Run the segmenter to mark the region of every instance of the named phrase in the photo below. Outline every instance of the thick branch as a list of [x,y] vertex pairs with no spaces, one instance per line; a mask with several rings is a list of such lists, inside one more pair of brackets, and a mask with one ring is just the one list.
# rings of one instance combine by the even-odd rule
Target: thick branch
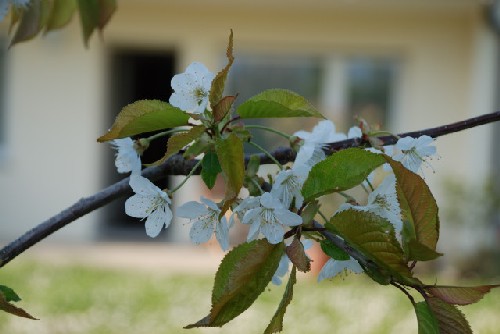
[[[11,243],[0,250],[0,267],[2,267],[29,248],[66,225],[122,196],[132,193],[128,184],[129,177],[124,179],[91,196],[82,199],[63,211],[35,227]],[[458,122],[424,130],[398,134],[399,137],[428,135],[434,138],[500,120],[500,111],[488,114]],[[157,180],[168,175],[187,175],[196,164],[197,160],[185,160],[179,155],[175,155],[164,164],[160,166],[145,168],[142,175],[152,180]],[[369,142],[356,138],[329,144],[325,150],[328,155],[336,151],[352,147],[369,146]],[[273,152],[274,157],[281,163],[286,163],[295,160],[295,152],[287,148],[282,148]],[[380,137],[384,145],[391,145],[397,141],[397,137],[391,136]],[[267,155],[260,154],[261,164],[272,163]],[[362,261],[361,257],[357,259]]]

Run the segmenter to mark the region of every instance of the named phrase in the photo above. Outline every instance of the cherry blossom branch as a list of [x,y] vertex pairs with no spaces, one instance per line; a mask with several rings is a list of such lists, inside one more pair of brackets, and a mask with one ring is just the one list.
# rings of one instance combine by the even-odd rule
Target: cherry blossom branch
[[[131,193],[127,177],[116,183],[91,196],[81,199],[69,207],[30,230],[0,250],[0,267],[2,267],[29,248],[66,225],[105,205],[118,198]],[[385,146],[395,144],[399,137],[418,137],[422,135],[427,135],[434,138],[456,132],[498,121],[500,120],[500,111],[483,115],[454,123],[418,131],[402,133],[397,136],[383,136],[379,138]],[[199,161],[183,159],[181,155],[174,155],[163,164],[155,167],[149,167],[143,170],[143,176],[152,180],[157,180],[170,175],[188,175]],[[324,150],[328,155],[345,148],[371,146],[368,142],[360,138],[355,138],[329,144]],[[282,164],[293,161],[296,155],[292,149],[286,148],[279,148],[271,154]],[[271,159],[265,154],[258,154],[262,164],[273,163]],[[336,236],[324,235],[333,241]],[[359,261],[363,261],[362,257],[354,256]],[[192,174],[199,174],[199,168]],[[341,240],[333,242],[341,244]],[[247,163],[250,157],[245,157]],[[357,255],[351,252],[349,254]]]

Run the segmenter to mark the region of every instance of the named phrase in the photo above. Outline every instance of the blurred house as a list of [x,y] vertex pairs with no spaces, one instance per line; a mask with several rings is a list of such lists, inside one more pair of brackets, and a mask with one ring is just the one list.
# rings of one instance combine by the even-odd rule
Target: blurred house
[[[106,131],[122,106],[139,99],[156,98],[167,100],[171,94],[170,78],[194,61],[199,61],[215,72],[225,65],[225,53],[229,31],[233,28],[236,60],[227,89],[231,93],[238,92],[240,101],[266,88],[289,88],[307,97],[343,131],[354,125],[354,116],[358,115],[396,133],[426,128],[461,120],[498,109],[498,37],[486,17],[486,7],[481,1],[469,0],[309,0],[240,1],[120,0],[117,12],[104,31],[103,40],[94,35],[88,50],[83,47],[77,16],[68,28],[6,50],[8,21],[1,24],[3,45],[0,57],[0,242],[7,242],[81,198],[92,194],[120,178],[113,166],[113,152],[108,145],[96,143],[96,138]],[[435,172],[428,170],[426,177],[441,205],[446,200],[442,180],[449,176],[472,182],[481,180],[493,171],[500,152],[494,140],[494,125],[488,125],[438,139],[437,144],[442,159],[432,162]],[[72,242],[100,240],[146,240],[142,223],[123,216],[123,201],[111,208],[99,210],[61,230],[49,239]],[[186,226],[173,224],[159,240],[188,240]],[[317,120],[279,124],[291,133],[302,126],[309,130]],[[186,190],[177,200],[176,205],[198,197]],[[198,187],[195,179],[190,187]]]

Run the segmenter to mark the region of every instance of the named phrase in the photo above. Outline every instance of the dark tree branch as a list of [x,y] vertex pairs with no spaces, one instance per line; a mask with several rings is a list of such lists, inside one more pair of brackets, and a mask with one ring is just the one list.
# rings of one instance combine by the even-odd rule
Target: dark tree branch
[[[71,206],[35,227],[0,250],[0,267],[2,267],[29,248],[66,225],[124,195],[132,193],[128,184],[128,177],[91,196],[81,199]],[[500,120],[500,111],[480,116],[462,121],[425,130],[402,133],[397,136],[384,136],[378,138],[386,145],[390,145],[395,143],[399,137],[428,135],[434,138]],[[143,170],[143,176],[156,181],[169,175],[187,175],[196,164],[197,160],[185,160],[179,155],[175,155],[162,165],[154,167],[149,167]],[[324,150],[328,155],[340,150],[352,147],[369,146],[368,142],[359,138],[355,138],[329,144]],[[281,163],[285,163],[293,161],[296,155],[294,151],[288,148],[281,148],[273,152],[273,156]],[[263,154],[259,155],[262,164],[273,163],[270,158]],[[325,234],[326,237],[340,244],[342,240]],[[354,256],[359,261],[363,261],[362,257]],[[361,262],[366,266],[372,264]],[[199,170],[194,173],[199,174]]]

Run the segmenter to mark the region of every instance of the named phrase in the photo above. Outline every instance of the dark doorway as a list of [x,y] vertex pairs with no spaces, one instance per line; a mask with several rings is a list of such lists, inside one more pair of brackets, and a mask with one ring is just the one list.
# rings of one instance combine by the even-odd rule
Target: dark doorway
[[[175,57],[172,51],[158,51],[116,48],[110,52],[109,63],[109,93],[110,99],[107,123],[111,125],[119,111],[126,105],[139,100],[148,99],[156,99],[167,101],[172,93],[171,86],[171,79],[175,72]],[[145,234],[144,221],[127,216],[124,211],[125,198],[113,202],[104,209],[103,221],[100,225],[102,230],[99,234],[102,239],[109,241],[163,241],[168,238],[168,230],[163,230],[158,237],[151,239]],[[142,157],[143,163],[151,163],[161,158],[165,152],[167,138],[161,138],[152,142]],[[108,185],[116,182],[128,175],[118,174],[114,165],[114,155],[110,148],[105,160],[104,184]],[[168,187],[168,179],[154,183],[161,189]]]

